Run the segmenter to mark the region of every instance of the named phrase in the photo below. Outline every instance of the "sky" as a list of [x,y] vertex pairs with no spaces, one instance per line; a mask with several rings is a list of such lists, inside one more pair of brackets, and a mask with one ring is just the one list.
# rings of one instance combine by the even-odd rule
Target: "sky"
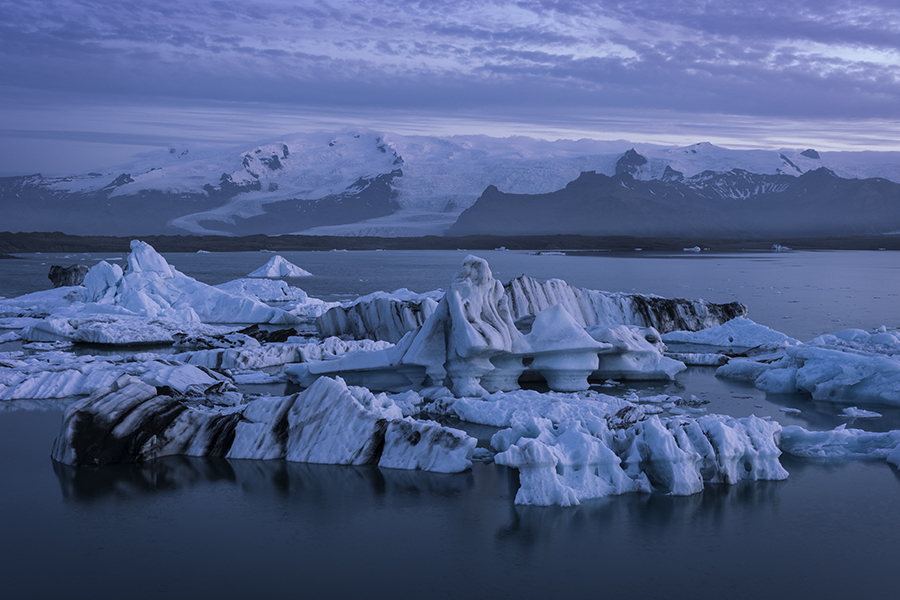
[[704,141],[735,148],[815,148],[819,150],[900,150],[900,4],[895,0],[639,0],[616,2],[568,0],[474,1],[182,0],[0,0],[0,175],[74,173],[123,162],[135,153],[177,144],[239,145],[294,132],[362,127],[405,134],[447,135],[480,133],[497,136],[526,135],[547,139],[627,139],[635,142],[683,145]]

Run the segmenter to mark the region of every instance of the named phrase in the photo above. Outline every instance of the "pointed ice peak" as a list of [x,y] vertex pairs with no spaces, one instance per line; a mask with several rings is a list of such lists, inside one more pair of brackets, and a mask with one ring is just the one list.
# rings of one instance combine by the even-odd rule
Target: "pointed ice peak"
[[311,273],[293,264],[279,255],[275,255],[265,265],[248,274],[248,277],[265,278],[294,277],[311,276]]
[[147,243],[139,240],[132,240],[130,246],[132,251],[127,260],[129,273],[156,273],[163,277],[170,278],[178,274],[156,250]]

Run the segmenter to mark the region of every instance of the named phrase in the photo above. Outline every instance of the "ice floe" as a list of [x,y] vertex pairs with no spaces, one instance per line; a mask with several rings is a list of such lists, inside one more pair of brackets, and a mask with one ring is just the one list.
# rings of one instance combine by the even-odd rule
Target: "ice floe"
[[0,353],[0,400],[63,398],[91,394],[97,390],[111,384],[122,376],[128,376],[156,387],[167,387],[183,394],[207,393],[211,389],[218,393],[235,389],[231,379],[220,373],[201,366],[189,365],[161,358],[137,361],[121,357],[76,356],[62,352],[46,352],[32,357],[21,352]]
[[810,431],[798,426],[787,426],[783,428],[781,436],[781,448],[785,453],[806,458],[823,459],[854,459],[885,460],[900,467],[900,431],[872,432],[849,428],[845,425],[841,425],[831,431]]

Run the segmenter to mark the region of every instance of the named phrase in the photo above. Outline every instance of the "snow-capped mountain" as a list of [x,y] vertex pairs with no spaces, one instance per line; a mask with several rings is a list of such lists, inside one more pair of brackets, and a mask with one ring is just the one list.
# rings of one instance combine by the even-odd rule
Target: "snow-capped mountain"
[[130,163],[98,172],[50,179],[37,175],[0,178],[0,204],[4,209],[4,229],[12,231],[61,231],[78,234],[140,235],[164,233],[241,235],[298,233],[344,235],[416,236],[442,234],[492,185],[508,194],[547,194],[561,189],[587,171],[608,176],[627,175],[632,181],[682,185],[704,198],[749,199],[763,193],[782,193],[789,180],[824,167],[842,179],[880,177],[900,184],[900,152],[819,153],[814,150],[730,150],[705,143],[679,148],[634,144],[626,141],[562,140],[552,142],[523,137],[501,139],[484,136],[427,137],[347,130],[336,133],[293,134],[252,146],[224,150],[181,147],[139,156]]

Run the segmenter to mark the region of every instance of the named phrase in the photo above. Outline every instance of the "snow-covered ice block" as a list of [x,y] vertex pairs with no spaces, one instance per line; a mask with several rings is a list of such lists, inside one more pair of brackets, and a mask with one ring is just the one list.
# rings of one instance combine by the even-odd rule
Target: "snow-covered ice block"
[[398,344],[379,350],[349,352],[331,360],[298,363],[285,367],[284,372],[289,379],[305,387],[311,386],[318,378],[325,376],[340,376],[350,385],[361,386],[378,391],[402,391],[421,388],[426,376],[425,370],[422,366],[404,363],[403,358],[413,340],[413,333],[409,333]]
[[612,349],[612,344],[598,342],[586,332],[562,306],[558,304],[541,311],[535,318],[530,332],[525,339],[531,347],[529,354],[534,360],[528,367],[539,372],[545,378],[550,389],[561,392],[569,392],[589,389],[588,376],[598,369],[598,351]]
[[266,264],[248,274],[248,277],[259,278],[300,277],[311,276],[311,273],[291,263],[278,254],[269,259]]
[[206,368],[164,360],[152,360],[140,362],[127,361],[119,357],[108,357],[76,356],[66,353],[59,352],[13,360],[3,360],[0,366],[4,367],[0,372],[0,400],[13,400],[39,398],[61,398],[93,394],[98,389],[108,386],[121,377],[126,375],[154,386],[166,386],[180,393],[201,393],[211,388],[222,391],[233,389],[231,381],[223,375]]
[[798,344],[798,340],[754,322],[744,317],[737,317],[720,325],[696,331],[676,331],[663,334],[661,339],[667,343],[685,343],[714,346],[725,348],[753,348],[765,344],[774,345],[779,344],[783,345]]
[[206,325],[198,322],[182,321],[166,318],[154,318],[126,315],[85,314],[78,316],[52,316],[36,322],[23,330],[21,335],[24,340],[41,342],[68,341],[79,343],[106,345],[172,344],[181,336],[213,336],[231,332],[234,328]]
[[608,349],[600,351],[600,359],[598,368],[593,375],[593,379],[615,379],[638,380],[674,379],[675,375],[686,368],[684,363],[664,356],[665,347],[662,343],[659,334],[655,329],[624,325],[616,326],[599,326],[590,328],[586,331],[593,339],[608,344]]
[[297,300],[305,300],[309,297],[303,289],[288,285],[286,281],[261,278],[250,279],[246,278],[233,280],[214,287],[235,295],[243,295],[254,298],[262,302],[285,302]]
[[900,340],[895,332],[879,331],[871,334],[860,330],[846,330],[833,334],[822,336],[806,343],[788,347],[748,359],[733,360],[716,371],[717,376],[753,381],[757,388],[772,393],[808,392],[814,400],[848,404],[869,404],[900,405]]
[[781,427],[776,423],[753,417],[738,419],[717,415],[709,415],[697,419],[673,418],[664,421],[652,415],[623,428],[610,429],[609,419],[583,418],[556,422],[550,419],[531,417],[495,434],[491,443],[499,452],[495,457],[495,462],[519,469],[521,486],[516,497],[516,504],[558,504],[566,506],[577,504],[586,499],[637,491],[658,491],[674,495],[689,495],[701,491],[705,481],[732,484],[742,480],[780,480],[789,476],[777,460],[780,453],[777,442]]

